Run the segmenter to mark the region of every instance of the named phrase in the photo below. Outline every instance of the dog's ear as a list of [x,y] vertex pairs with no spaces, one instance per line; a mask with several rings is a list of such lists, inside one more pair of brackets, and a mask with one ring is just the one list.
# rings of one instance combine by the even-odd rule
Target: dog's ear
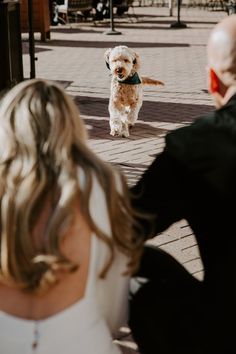
[[105,51],[104,56],[104,57],[106,64],[107,67],[110,71],[109,61],[109,57],[112,49],[110,48],[109,48]]
[[140,69],[140,65],[141,63],[139,55],[135,52],[133,52],[134,56],[133,63],[133,68],[136,72],[137,71]]

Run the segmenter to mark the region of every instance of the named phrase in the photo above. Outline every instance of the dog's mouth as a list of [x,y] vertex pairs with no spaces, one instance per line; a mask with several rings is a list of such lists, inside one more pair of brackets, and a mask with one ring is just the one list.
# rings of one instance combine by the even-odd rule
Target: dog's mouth
[[124,79],[125,77],[122,73],[118,73],[117,75],[120,80]]
[[126,71],[122,68],[117,68],[116,70],[115,68],[114,74],[117,76],[118,80],[124,80],[126,77]]

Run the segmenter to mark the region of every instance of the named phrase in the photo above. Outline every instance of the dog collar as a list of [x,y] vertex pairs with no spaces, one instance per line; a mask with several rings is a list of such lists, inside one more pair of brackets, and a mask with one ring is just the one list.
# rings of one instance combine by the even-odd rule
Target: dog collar
[[135,72],[134,75],[131,76],[122,81],[118,80],[119,83],[123,84],[136,85],[141,84],[141,81],[137,72]]
[[[129,77],[122,81],[121,81],[117,79],[119,83],[124,84],[136,85],[141,84],[141,81],[137,72],[136,72],[131,76]],[[105,62],[108,69],[110,70],[110,67],[108,62],[107,61]]]

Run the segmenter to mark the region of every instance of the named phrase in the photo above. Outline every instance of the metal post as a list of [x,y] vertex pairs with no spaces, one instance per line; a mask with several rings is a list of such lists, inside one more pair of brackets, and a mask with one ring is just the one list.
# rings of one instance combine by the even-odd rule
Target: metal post
[[29,42],[29,46],[30,64],[30,79],[35,78],[35,59],[36,61],[35,54],[35,48],[33,24],[33,7],[32,0],[28,0],[28,24]]
[[168,0],[169,15],[170,16],[174,15],[173,14],[173,0]]
[[110,30],[105,33],[108,35],[119,35],[122,33],[117,31],[116,31],[114,27],[114,21],[113,6],[113,0],[110,0]]
[[181,4],[181,0],[177,0],[177,21],[171,24],[170,27],[173,28],[186,28],[187,26],[186,24],[180,21],[180,12]]

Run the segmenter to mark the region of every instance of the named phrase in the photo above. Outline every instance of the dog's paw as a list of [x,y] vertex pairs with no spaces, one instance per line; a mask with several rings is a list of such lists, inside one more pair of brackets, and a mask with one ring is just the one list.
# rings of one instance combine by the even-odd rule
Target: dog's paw
[[115,136],[116,134],[117,133],[113,130],[111,130],[110,133],[110,135]]
[[121,135],[121,136],[126,138],[130,136],[128,129],[127,131],[123,131]]

